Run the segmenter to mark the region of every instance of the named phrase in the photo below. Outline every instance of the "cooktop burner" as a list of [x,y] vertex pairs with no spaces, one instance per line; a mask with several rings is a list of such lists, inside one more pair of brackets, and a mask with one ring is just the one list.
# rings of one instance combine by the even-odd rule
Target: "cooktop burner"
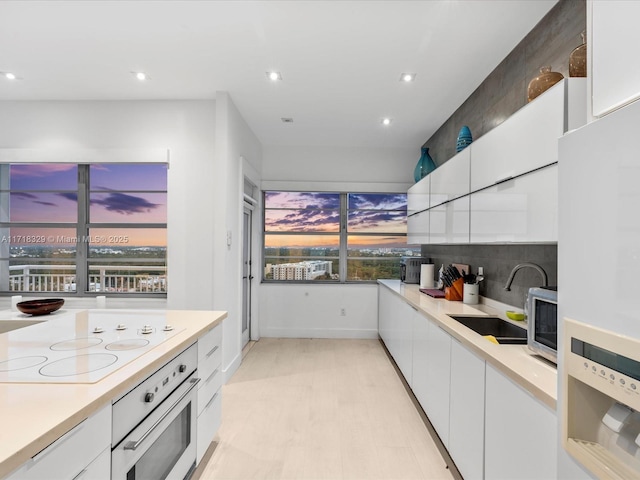
[[38,324],[8,332],[0,340],[0,382],[13,383],[94,383],[182,331],[167,325],[165,311],[102,310],[96,311],[61,311]]

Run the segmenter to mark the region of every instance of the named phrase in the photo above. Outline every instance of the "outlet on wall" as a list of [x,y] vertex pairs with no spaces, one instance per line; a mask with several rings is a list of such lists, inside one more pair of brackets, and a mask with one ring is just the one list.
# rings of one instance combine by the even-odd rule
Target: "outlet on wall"
[[341,308],[340,313],[341,316],[346,316],[346,308]]

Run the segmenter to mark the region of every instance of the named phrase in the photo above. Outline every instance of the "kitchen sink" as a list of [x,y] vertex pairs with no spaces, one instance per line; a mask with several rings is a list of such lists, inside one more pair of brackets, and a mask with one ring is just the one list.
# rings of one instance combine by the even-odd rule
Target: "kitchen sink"
[[527,344],[527,330],[497,317],[466,316],[452,315],[448,316],[481,335],[492,335],[501,344]]
[[45,320],[0,320],[0,334],[23,328],[37,324],[42,322]]

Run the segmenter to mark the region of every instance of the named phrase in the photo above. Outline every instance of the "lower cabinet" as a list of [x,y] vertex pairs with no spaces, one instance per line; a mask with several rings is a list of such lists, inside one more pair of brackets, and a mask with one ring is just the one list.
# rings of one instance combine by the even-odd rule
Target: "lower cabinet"
[[392,357],[398,366],[409,385],[412,385],[412,317],[419,314],[410,305],[385,287],[379,286],[379,333]]
[[449,418],[450,396],[450,372],[451,350],[451,336],[431,321],[428,321],[428,334],[426,358],[427,362],[427,383],[429,390],[426,396],[426,402],[423,408],[444,445],[448,448],[449,444]]
[[108,480],[111,476],[111,404],[108,405],[70,430],[40,452],[16,471],[6,478],[6,480],[68,480],[78,478],[89,478],[93,480]]
[[222,375],[221,366],[222,354],[222,325],[217,325],[198,340],[198,375],[201,379],[198,387],[196,463],[199,464],[210,445],[221,423],[221,397]]
[[452,337],[451,347],[450,384],[449,440],[448,449],[458,469],[465,480],[482,479],[484,475],[484,432],[485,410],[485,361],[474,354]]
[[557,425],[555,412],[540,402],[488,364],[486,371],[485,442],[485,478],[510,480],[525,479],[537,480],[557,478]]
[[[514,480],[519,479],[544,480],[557,478],[557,429],[555,412],[539,401],[466,347],[427,316],[414,309],[399,296],[385,286],[379,285],[379,333],[392,356],[401,369],[414,394],[465,480],[485,479],[490,480]],[[410,368],[403,367],[408,357],[411,364]]]

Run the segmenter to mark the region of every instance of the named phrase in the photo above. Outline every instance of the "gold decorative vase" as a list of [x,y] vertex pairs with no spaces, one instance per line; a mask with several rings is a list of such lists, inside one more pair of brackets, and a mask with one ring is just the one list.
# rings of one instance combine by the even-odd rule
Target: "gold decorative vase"
[[570,55],[569,60],[569,77],[587,77],[587,49],[585,33],[584,30],[581,34],[582,38],[582,44],[574,49]]
[[538,96],[557,83],[565,77],[560,73],[551,71],[551,66],[545,66],[540,69],[540,73],[538,76],[531,80],[528,86],[528,95],[527,99],[529,103]]

